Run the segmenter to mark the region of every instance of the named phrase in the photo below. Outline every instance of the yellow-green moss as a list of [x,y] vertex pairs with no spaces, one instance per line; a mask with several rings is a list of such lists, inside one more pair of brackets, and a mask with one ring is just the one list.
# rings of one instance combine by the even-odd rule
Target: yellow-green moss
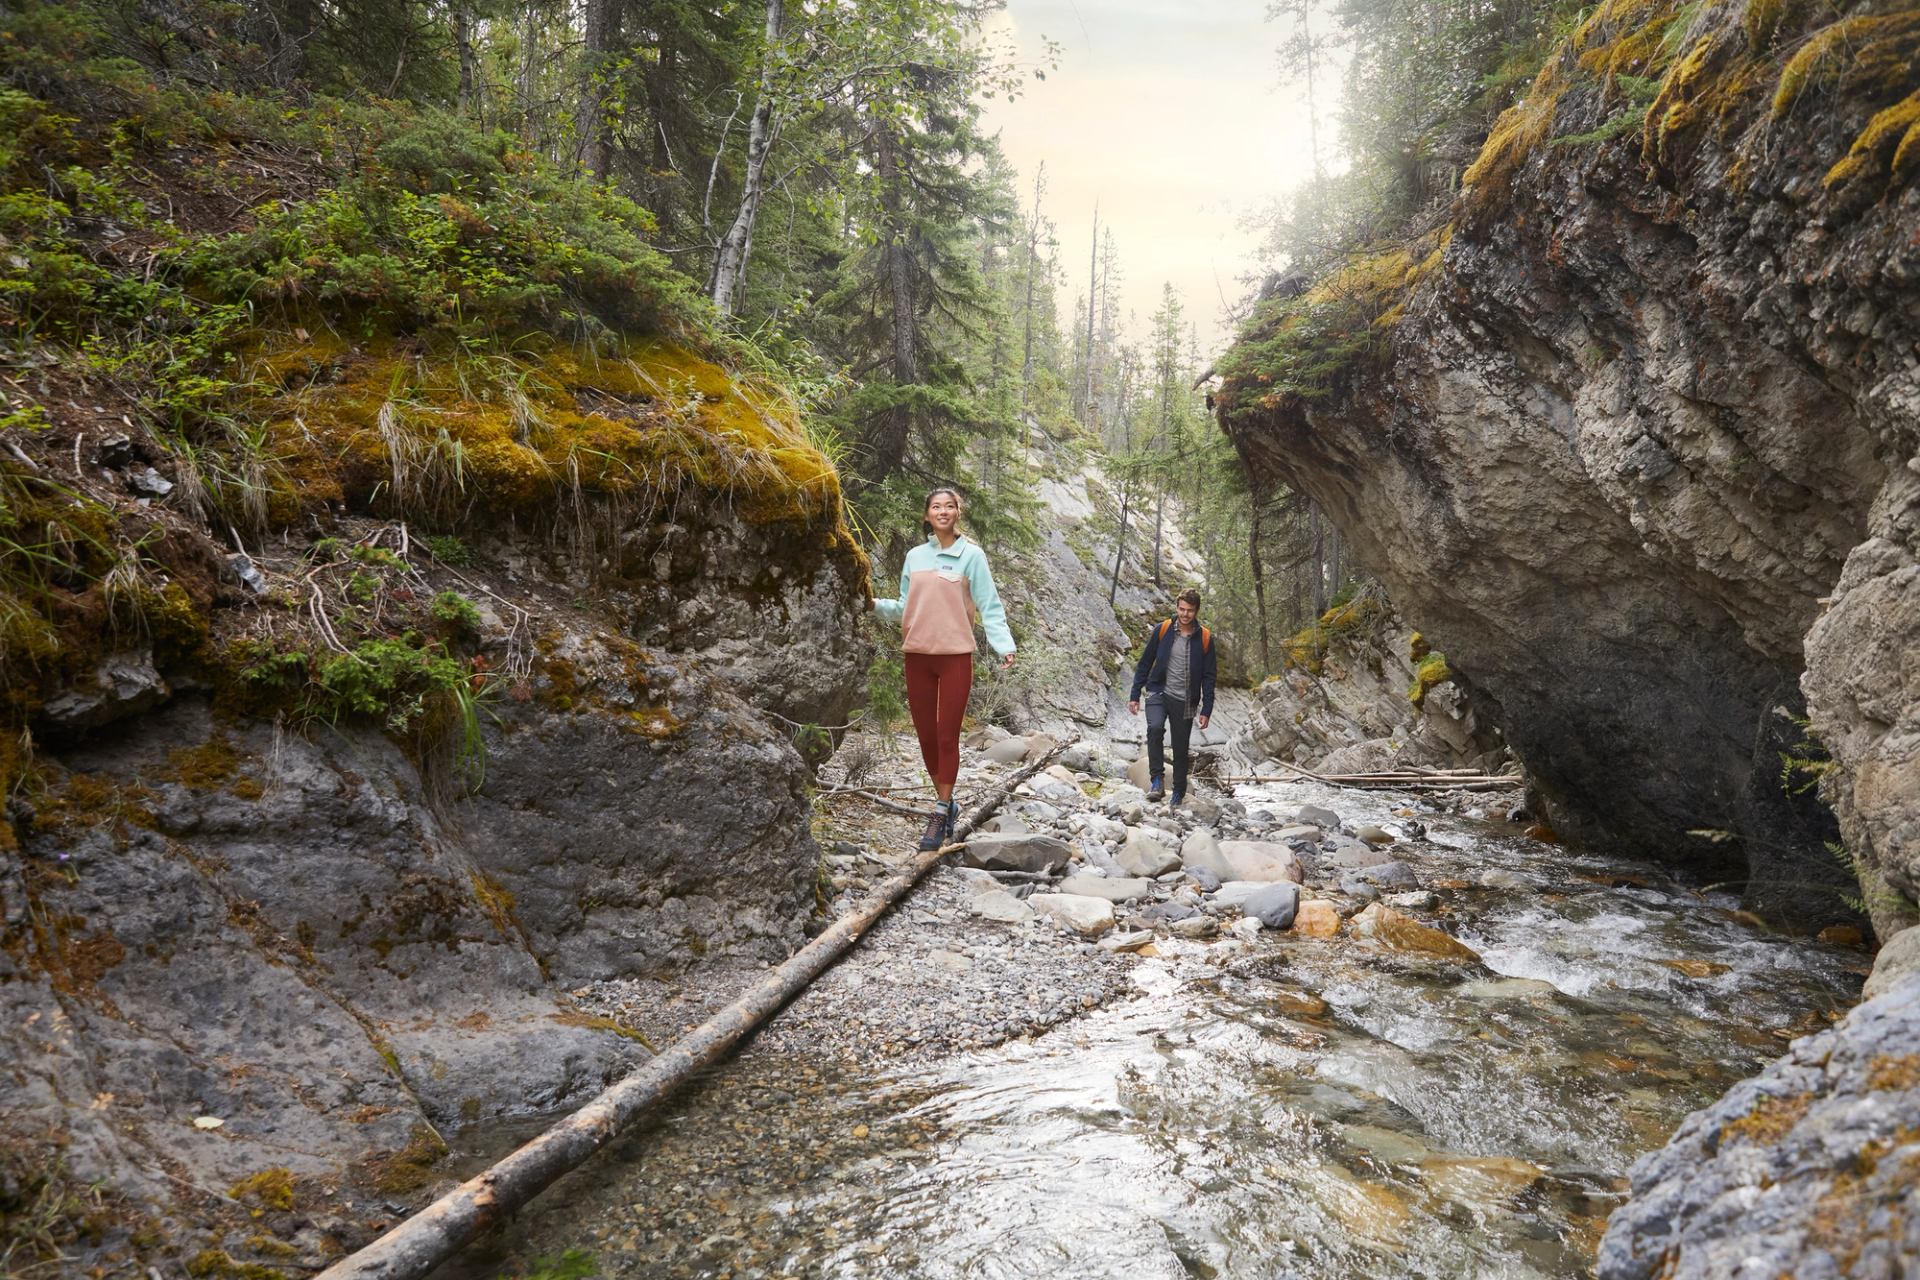
[[503,937],[512,938],[519,932],[513,913],[516,902],[515,895],[487,872],[475,869],[470,875],[470,884],[477,902]]
[[1903,1091],[1920,1088],[1920,1054],[1909,1053],[1899,1055],[1879,1054],[1869,1062],[1867,1088],[1874,1091]]
[[1462,187],[1471,205],[1485,207],[1501,195],[1534,149],[1550,135],[1560,100],[1569,86],[1557,54],[1538,73],[1524,100],[1503,112],[1494,124],[1477,158],[1462,175]]
[[374,1181],[375,1188],[388,1195],[408,1195],[427,1185],[433,1178],[432,1170],[448,1153],[448,1148],[437,1132],[427,1125],[416,1125],[407,1146],[376,1163]]
[[1847,155],[1830,169],[1823,182],[1830,189],[1877,170],[1885,163],[1895,184],[1910,176],[1920,156],[1920,91],[1877,113],[1852,143]]
[[246,1238],[245,1247],[255,1253],[281,1259],[293,1259],[300,1255],[300,1249],[291,1243],[263,1234],[256,1234]]
[[1721,1132],[1721,1142],[1742,1139],[1760,1145],[1770,1144],[1785,1136],[1808,1111],[1811,1100],[1809,1096],[1801,1095],[1784,1098],[1764,1098],[1745,1116],[1728,1124]]
[[1915,53],[1920,50],[1920,8],[1890,14],[1857,16],[1837,21],[1815,32],[1782,68],[1771,103],[1772,118],[1779,119],[1790,110],[1807,89],[1837,77],[1848,84],[1891,88],[1911,74]]
[[264,1264],[236,1261],[223,1250],[205,1249],[186,1264],[187,1274],[195,1280],[284,1280],[284,1272]]
[[626,715],[628,731],[655,741],[662,741],[677,735],[684,728],[684,722],[667,707],[648,707],[629,711]]
[[294,1204],[295,1190],[293,1175],[286,1167],[270,1167],[234,1183],[227,1193],[234,1199],[255,1206],[252,1211],[256,1217],[268,1210],[291,1210]]
[[608,1017],[591,1015],[578,1011],[567,1011],[550,1015],[553,1021],[562,1025],[609,1032],[639,1043],[655,1054],[659,1052],[648,1037],[638,1030]]
[[221,786],[237,773],[240,761],[238,753],[224,736],[216,736],[198,747],[172,749],[168,751],[168,771],[173,779],[193,790],[209,790]]
[[834,467],[807,439],[792,404],[777,392],[659,340],[635,338],[608,355],[566,348],[538,352],[523,343],[513,355],[474,360],[449,353],[425,357],[392,341],[374,341],[358,352],[274,353],[262,361],[330,362],[332,376],[285,389],[276,400],[285,416],[273,428],[289,491],[362,503],[395,502],[422,519],[447,521],[470,507],[506,514],[553,507],[588,492],[657,504],[690,487],[730,501],[750,523],[838,521],[842,494]]
[[1423,707],[1425,699],[1433,688],[1452,679],[1452,674],[1444,656],[1438,653],[1429,653],[1417,660],[1414,675],[1414,679],[1408,691],[1408,697],[1415,707]]

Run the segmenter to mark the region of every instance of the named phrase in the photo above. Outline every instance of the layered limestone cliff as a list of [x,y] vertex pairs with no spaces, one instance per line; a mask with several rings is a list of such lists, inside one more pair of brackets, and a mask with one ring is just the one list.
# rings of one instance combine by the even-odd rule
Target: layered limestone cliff
[[[1614,2],[1600,8],[1552,57],[1524,102],[1499,119],[1445,224],[1347,264],[1301,298],[1270,300],[1223,393],[1226,427],[1259,476],[1304,490],[1334,516],[1351,547],[1479,691],[1564,833],[1746,881],[1763,910],[1814,925],[1843,913],[1852,878],[1831,851],[1831,820],[1781,786],[1782,754],[1817,757],[1795,720],[1810,708],[1814,733],[1835,755],[1826,783],[1883,934],[1913,918],[1916,694],[1912,637],[1920,627],[1916,510],[1920,410],[1920,202],[1912,134],[1920,15],[1869,4],[1836,15],[1760,3],[1686,8]],[[1664,73],[1654,102],[1634,87]]]

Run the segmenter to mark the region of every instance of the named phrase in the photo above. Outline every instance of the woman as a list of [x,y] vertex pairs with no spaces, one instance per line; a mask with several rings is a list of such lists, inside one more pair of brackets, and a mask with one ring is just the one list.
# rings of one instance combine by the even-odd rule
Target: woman
[[958,769],[961,724],[970,691],[975,644],[971,616],[977,610],[990,645],[1008,670],[1015,664],[1015,646],[983,552],[957,530],[962,508],[960,495],[951,488],[937,488],[928,495],[922,519],[927,541],[908,552],[900,576],[899,598],[875,600],[874,607],[881,617],[902,622],[907,700],[926,766],[939,799],[918,847],[923,851],[936,849],[953,836],[958,808],[952,797]]

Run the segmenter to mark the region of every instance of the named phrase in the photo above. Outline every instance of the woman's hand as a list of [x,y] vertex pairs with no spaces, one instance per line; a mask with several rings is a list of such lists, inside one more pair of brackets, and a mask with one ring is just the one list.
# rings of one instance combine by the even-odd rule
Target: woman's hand
[[1015,653],[1010,652],[1003,656],[1001,667],[1002,671],[1009,671],[1015,666]]

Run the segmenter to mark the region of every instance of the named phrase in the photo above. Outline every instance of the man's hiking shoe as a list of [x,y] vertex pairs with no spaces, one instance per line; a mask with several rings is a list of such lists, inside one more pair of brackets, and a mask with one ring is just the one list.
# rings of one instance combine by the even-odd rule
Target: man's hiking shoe
[[1184,795],[1183,791],[1179,790],[1175,790],[1171,795],[1168,802],[1170,807],[1178,807],[1183,803]]
[[938,805],[930,816],[924,833],[917,844],[920,852],[932,851],[941,847],[943,843],[943,838],[949,829],[950,816]]
[[1147,802],[1159,802],[1165,798],[1165,794],[1162,781],[1158,779],[1153,779],[1145,798]]

